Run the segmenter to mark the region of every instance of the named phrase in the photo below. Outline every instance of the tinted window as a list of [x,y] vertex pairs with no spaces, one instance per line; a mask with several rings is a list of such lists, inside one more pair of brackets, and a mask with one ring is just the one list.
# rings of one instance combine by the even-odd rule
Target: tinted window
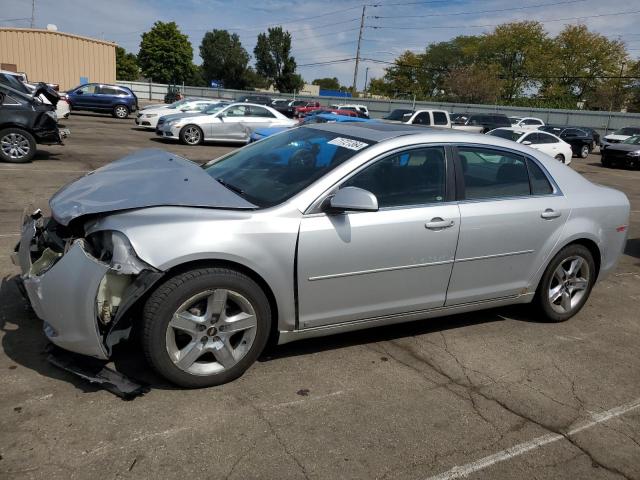
[[392,120],[402,120],[404,115],[407,114],[411,114],[413,110],[401,109],[395,109],[388,115],[382,118]]
[[539,133],[537,134],[539,139],[537,143],[543,144],[547,144],[558,143],[559,141],[558,139],[551,135],[543,133]]
[[533,195],[545,195],[553,193],[553,189],[548,179],[542,170],[537,163],[527,158],[527,165],[531,182],[531,189]]
[[254,204],[260,207],[268,207],[281,203],[310,185],[328,172],[376,142],[346,136],[341,134],[304,127],[301,127],[278,134],[242,148],[221,159],[209,164],[204,167],[208,174]]
[[4,94],[4,92],[0,92],[0,99],[2,99],[2,105],[22,105],[19,101],[7,94]]
[[521,196],[530,194],[530,189],[526,165],[523,157],[509,152],[472,147],[459,147],[459,151],[465,184],[465,195],[467,199],[477,199],[501,197]]
[[527,119],[523,121],[523,124],[528,125],[542,125],[542,122],[538,120],[534,119]]
[[252,117],[260,117],[273,118],[275,117],[270,111],[265,108],[252,106],[249,110],[248,114]]
[[414,124],[425,125],[430,125],[430,117],[428,112],[422,112],[418,114],[417,114],[413,122]]
[[523,134],[523,132],[510,130],[511,129],[496,129],[489,132],[488,131],[488,135],[494,136],[511,140],[516,142]]
[[443,112],[440,112],[436,111],[434,112],[433,113],[434,121],[434,125],[447,125],[448,123],[447,115]]
[[431,147],[412,150],[387,157],[375,163],[345,182],[342,186],[355,186],[369,191],[376,195],[380,207],[406,206],[442,202],[445,198],[445,156],[443,147]]
[[78,89],[79,90],[83,92],[83,94],[92,94],[96,93],[97,87],[97,85],[93,84],[89,84],[91,85],[86,85]]
[[124,92],[116,87],[106,86],[100,86],[98,92],[96,92],[105,95],[120,95],[124,94]]

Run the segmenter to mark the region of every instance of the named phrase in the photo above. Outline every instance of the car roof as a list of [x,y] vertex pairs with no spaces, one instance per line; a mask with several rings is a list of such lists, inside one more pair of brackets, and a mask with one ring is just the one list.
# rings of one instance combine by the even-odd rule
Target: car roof
[[355,137],[377,142],[408,135],[419,134],[427,134],[431,132],[439,134],[460,134],[455,130],[450,131],[443,129],[431,129],[427,127],[401,124],[378,122],[341,122],[337,123],[312,124],[304,126],[307,128],[312,128]]

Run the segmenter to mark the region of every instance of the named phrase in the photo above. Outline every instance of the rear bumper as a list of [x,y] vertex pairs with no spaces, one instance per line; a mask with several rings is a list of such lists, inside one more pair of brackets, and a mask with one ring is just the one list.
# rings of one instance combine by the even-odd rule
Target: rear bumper
[[32,264],[31,251],[36,232],[36,220],[29,220],[24,224],[20,242],[16,252],[11,258],[22,270],[21,278],[25,293],[36,315],[44,321],[44,332],[51,342],[67,350],[101,359],[107,359],[108,355],[102,341],[98,326],[96,298],[101,281],[109,269],[108,265],[101,263],[86,252],[83,240],[76,240],[65,254],[49,268],[38,261]]

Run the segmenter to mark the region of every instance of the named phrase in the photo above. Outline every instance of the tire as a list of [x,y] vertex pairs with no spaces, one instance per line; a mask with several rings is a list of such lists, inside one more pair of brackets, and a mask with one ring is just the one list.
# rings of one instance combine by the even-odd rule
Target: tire
[[581,148],[579,158],[586,159],[591,152],[589,145],[584,145]]
[[142,346],[148,362],[159,374],[177,385],[188,388],[200,388],[224,384],[241,376],[254,362],[263,350],[269,337],[271,325],[271,310],[265,293],[252,279],[237,271],[224,268],[205,268],[191,270],[172,277],[155,290],[146,302],[143,313]]
[[0,131],[0,159],[6,162],[15,163],[27,163],[32,160],[36,152],[36,142],[34,137],[28,131],[18,128],[8,128]]
[[112,116],[119,119],[126,119],[130,113],[129,108],[125,105],[117,105],[113,107]]
[[559,161],[564,164],[566,161],[564,155],[560,154],[559,154],[555,156],[555,159]]
[[191,124],[187,125],[180,130],[179,138],[182,144],[193,146],[201,144],[203,141],[203,133],[201,128],[196,125]]
[[544,273],[535,296],[535,301],[547,320],[554,322],[561,322],[569,319],[579,312],[586,302],[591,292],[596,276],[595,264],[592,254],[585,246],[574,244],[562,249],[551,261]]

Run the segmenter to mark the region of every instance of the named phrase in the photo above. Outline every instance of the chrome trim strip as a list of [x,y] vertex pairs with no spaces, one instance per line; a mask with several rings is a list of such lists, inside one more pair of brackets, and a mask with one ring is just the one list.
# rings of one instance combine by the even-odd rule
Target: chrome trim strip
[[309,276],[308,281],[313,281],[336,278],[368,274],[408,269],[449,264],[453,263],[453,260],[447,260],[445,261],[435,262],[416,264],[382,268],[360,271],[348,272],[310,277]]
[[461,262],[466,262],[471,261],[480,260],[510,256],[520,255],[525,254],[534,253],[534,250],[524,250],[522,251],[510,252],[483,256],[463,258],[464,259],[456,259],[455,261],[456,263]]

